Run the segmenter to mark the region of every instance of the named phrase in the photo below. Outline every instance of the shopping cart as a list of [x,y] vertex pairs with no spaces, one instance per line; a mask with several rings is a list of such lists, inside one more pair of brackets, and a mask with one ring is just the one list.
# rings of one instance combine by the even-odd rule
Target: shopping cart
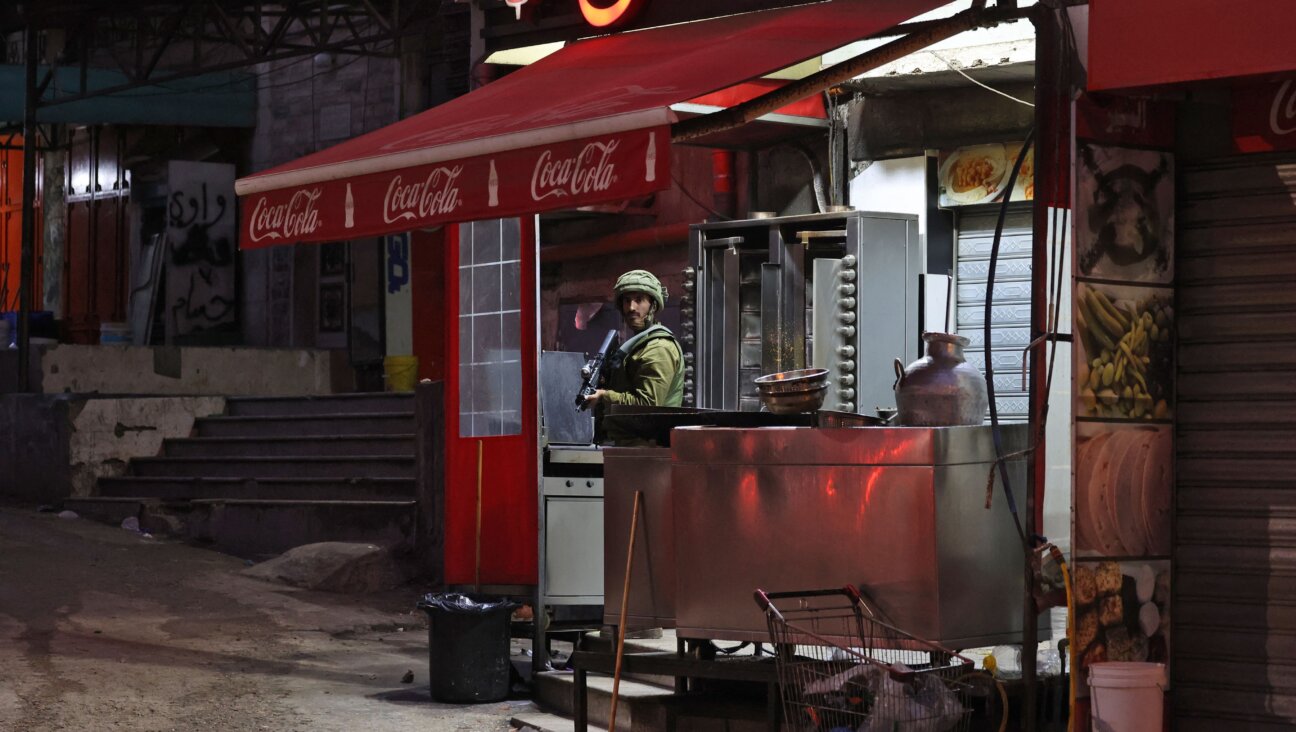
[[754,598],[766,614],[779,677],[786,729],[796,732],[930,732],[965,731],[970,728],[972,687],[965,682],[975,667],[971,659],[914,636],[879,619],[855,587],[848,586],[843,589],[770,593],[758,590]]

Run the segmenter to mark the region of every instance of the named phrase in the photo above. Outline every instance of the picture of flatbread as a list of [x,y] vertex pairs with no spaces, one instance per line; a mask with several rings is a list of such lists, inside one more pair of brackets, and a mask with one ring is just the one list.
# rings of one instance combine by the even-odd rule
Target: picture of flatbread
[[1148,425],[1095,425],[1092,429],[1102,430],[1078,437],[1074,466],[1074,547],[1084,556],[1118,557],[1162,556],[1169,553],[1169,526],[1171,506],[1172,432],[1168,427]]
[[1169,430],[1162,430],[1155,433],[1150,445],[1144,468],[1143,482],[1144,488],[1141,498],[1144,530],[1148,539],[1147,552],[1152,555],[1168,555],[1171,550],[1170,544],[1171,476],[1173,454],[1171,434]]
[[1112,501],[1112,482],[1115,478],[1114,468],[1124,456],[1124,452],[1130,444],[1114,435],[1104,442],[1094,457],[1094,475],[1088,490],[1087,507],[1093,531],[1091,549],[1104,556],[1119,556],[1124,553],[1113,518],[1113,512],[1109,505]]
[[1112,484],[1115,490],[1108,505],[1125,555],[1142,556],[1147,552],[1148,535],[1142,509],[1143,500],[1145,469],[1155,432],[1146,430],[1125,430],[1121,436],[1129,445],[1116,469],[1116,477]]
[[[1111,433],[1103,432],[1079,443],[1075,465],[1075,482],[1078,506],[1087,506],[1088,494],[1092,487],[1095,476],[1096,455],[1110,437]],[[1097,548],[1096,534],[1091,511],[1078,509],[1075,513],[1076,519],[1076,535],[1074,539],[1075,546],[1081,550],[1088,550]]]

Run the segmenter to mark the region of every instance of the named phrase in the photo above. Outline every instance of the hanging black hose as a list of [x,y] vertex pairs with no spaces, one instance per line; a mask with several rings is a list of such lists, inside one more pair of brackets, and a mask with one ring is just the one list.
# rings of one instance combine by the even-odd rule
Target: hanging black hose
[[1002,481],[1007,504],[1025,551],[1030,551],[1030,545],[1022,525],[1006,465],[995,395],[993,362],[991,349],[993,341],[991,335],[993,296],[996,269],[1004,224],[1011,194],[1014,189],[1019,172],[1026,156],[1033,146],[1035,131],[1033,127],[1028,134],[1015,161],[1003,190],[1004,194],[997,220],[990,257],[983,326],[984,330],[985,370],[993,439],[997,458],[997,468]]

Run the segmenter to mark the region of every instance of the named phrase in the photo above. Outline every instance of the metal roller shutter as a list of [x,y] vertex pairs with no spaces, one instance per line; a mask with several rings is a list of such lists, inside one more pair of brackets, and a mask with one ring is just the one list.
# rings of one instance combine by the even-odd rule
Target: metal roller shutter
[[[991,334],[996,404],[1001,422],[1026,422],[1028,417],[1029,399],[1022,382],[1023,350],[1030,341],[1032,220],[1029,204],[1021,205],[1013,204],[1005,220],[996,272]],[[967,361],[985,373],[984,334],[984,310],[989,271],[989,263],[999,209],[997,205],[983,210],[961,211],[958,219],[956,281],[957,332],[971,341],[966,350]]]
[[1172,658],[1175,730],[1290,730],[1296,722],[1296,202],[1296,155],[1239,157],[1186,167],[1180,175],[1177,226],[1178,395]]

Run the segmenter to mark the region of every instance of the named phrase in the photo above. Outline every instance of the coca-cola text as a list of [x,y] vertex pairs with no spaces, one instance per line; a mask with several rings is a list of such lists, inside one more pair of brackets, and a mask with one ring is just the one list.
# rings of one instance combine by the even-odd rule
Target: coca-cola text
[[321,223],[316,203],[322,194],[321,187],[307,190],[298,190],[286,203],[270,205],[266,196],[259,197],[251,215],[249,225],[249,237],[252,242],[258,242],[267,239],[289,241],[310,235],[320,227]]
[[1296,85],[1290,79],[1283,82],[1276,94],[1271,107],[1269,120],[1272,133],[1279,135],[1285,135],[1296,131]]
[[463,171],[463,165],[450,168],[442,167],[435,168],[421,181],[405,184],[401,175],[394,176],[388,186],[384,200],[383,216],[386,223],[392,223],[402,219],[421,220],[434,216],[450,214],[462,205],[463,201],[456,181]]
[[606,191],[616,182],[615,165],[611,161],[612,154],[620,144],[619,139],[606,142],[593,142],[588,144],[575,156],[554,160],[551,150],[545,150],[537,160],[531,180],[531,193],[533,200],[539,201],[547,198]]

